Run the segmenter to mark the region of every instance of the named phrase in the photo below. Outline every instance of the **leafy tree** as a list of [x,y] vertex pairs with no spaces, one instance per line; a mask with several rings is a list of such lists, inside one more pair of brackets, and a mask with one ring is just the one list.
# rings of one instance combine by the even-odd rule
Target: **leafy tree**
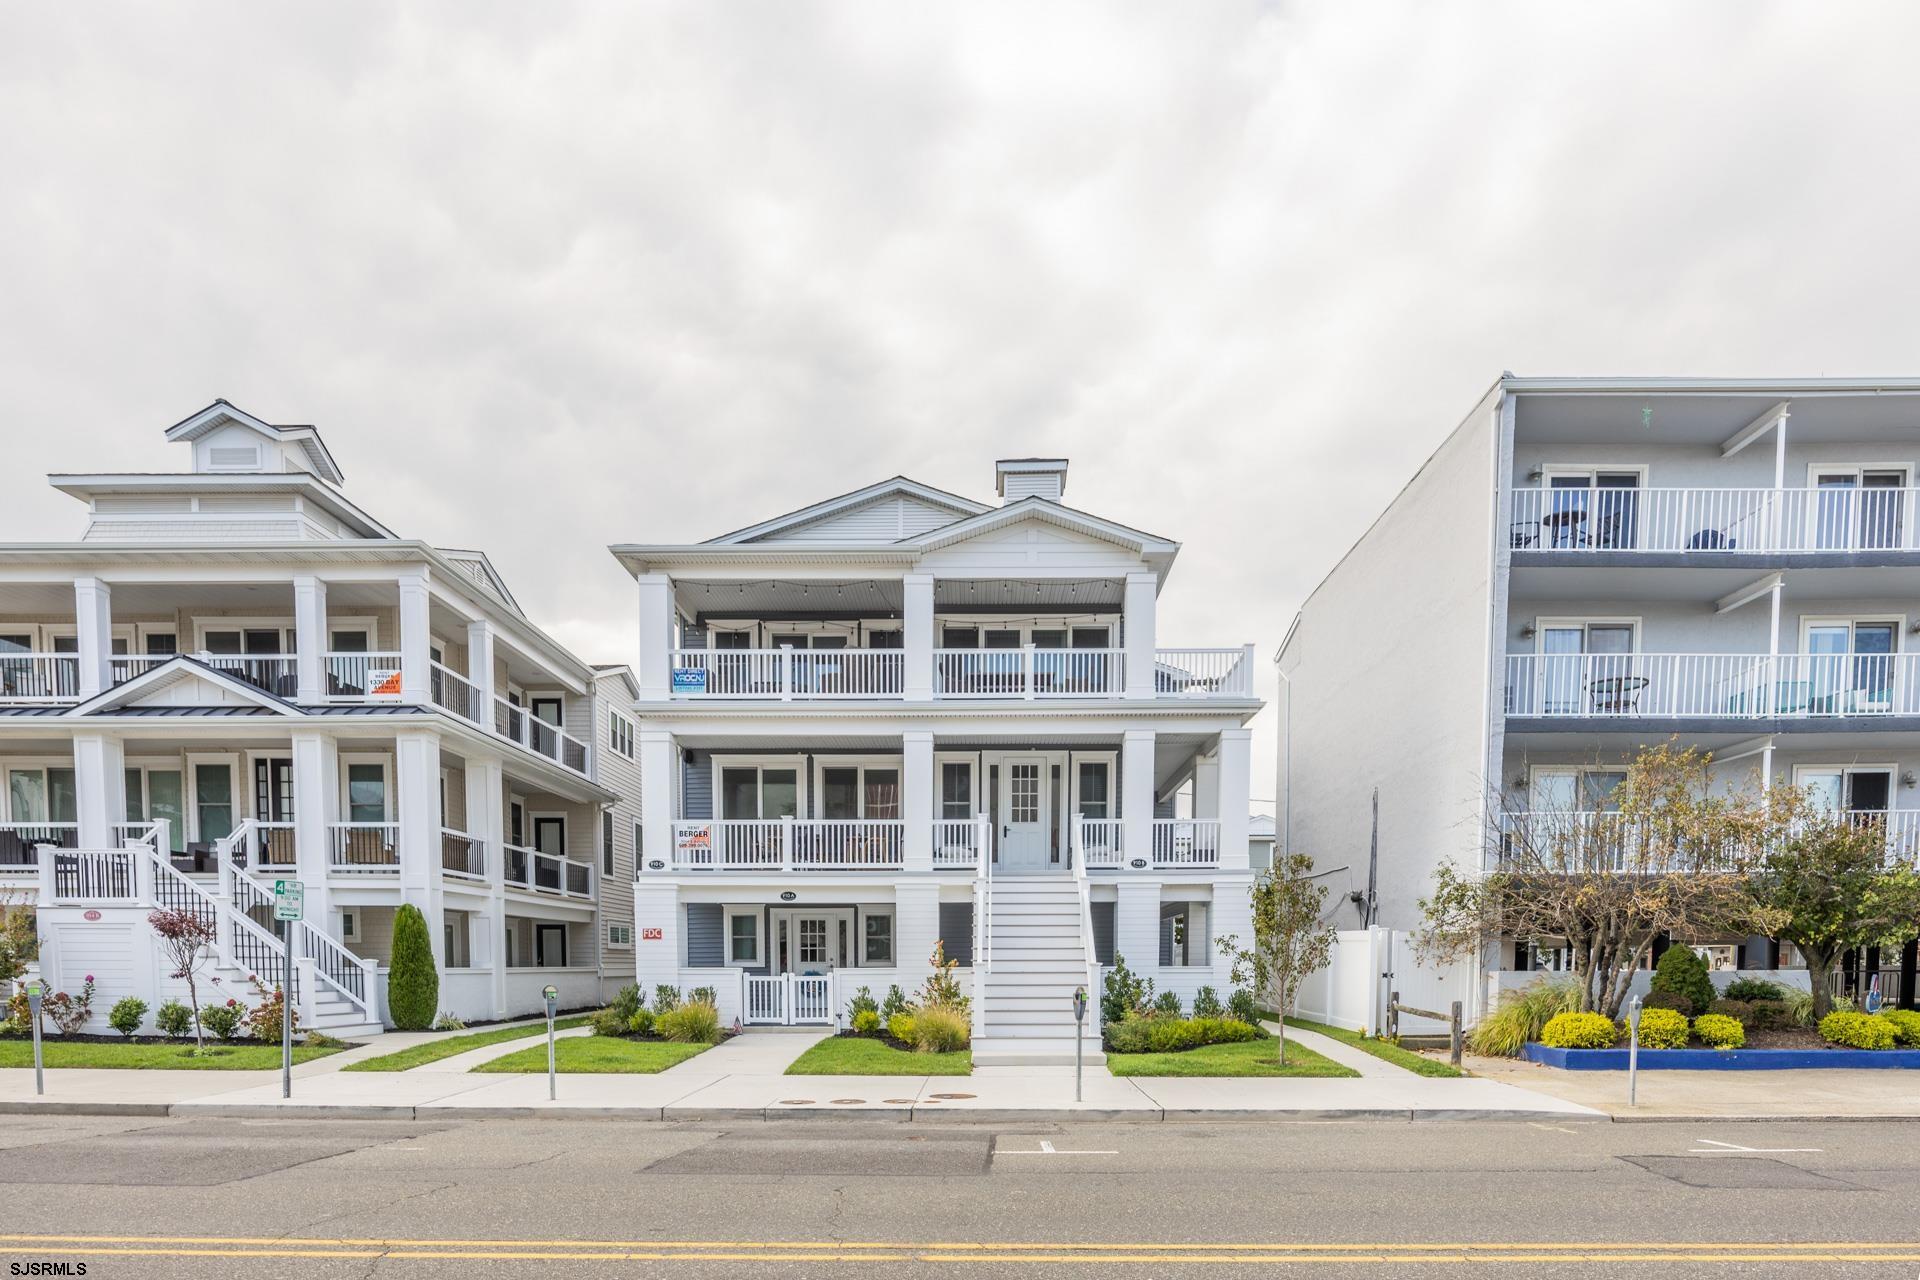
[[1104,977],[1100,1008],[1102,1025],[1112,1025],[1123,1021],[1129,1016],[1148,1007],[1153,999],[1153,980],[1139,978],[1127,965],[1123,956],[1116,950],[1113,957],[1113,964]]
[[1645,749],[1628,764],[1623,782],[1611,794],[1617,812],[1536,815],[1510,806],[1502,794],[1489,807],[1485,869],[1444,864],[1436,871],[1434,890],[1423,902],[1422,952],[1444,958],[1474,956],[1503,938],[1564,940],[1570,950],[1580,1009],[1617,1018],[1638,966],[1660,934],[1690,936],[1719,931],[1750,931],[1753,914],[1743,875],[1752,862],[1751,819],[1745,801],[1711,791],[1708,775],[1709,755],[1664,745]]
[[197,976],[217,936],[214,921],[191,910],[162,908],[149,913],[148,922],[158,938],[172,968],[171,977],[185,981],[194,1018],[196,1053],[204,1052],[205,1044],[197,993]]
[[38,942],[35,910],[32,906],[0,900],[0,985],[14,982],[22,976],[28,963],[38,958]]
[[1682,1012],[1689,1015],[1705,1013],[1717,997],[1706,963],[1689,945],[1674,945],[1667,948],[1656,963],[1650,986],[1653,992],[1663,992],[1683,997],[1690,1007]]
[[1272,867],[1257,878],[1251,890],[1254,947],[1244,951],[1231,936],[1220,939],[1221,949],[1234,958],[1233,981],[1241,984],[1251,978],[1255,994],[1276,1011],[1279,1021],[1278,1060],[1285,1064],[1285,1018],[1292,1013],[1303,978],[1328,964],[1335,936],[1334,926],[1323,918],[1327,887],[1310,878],[1313,868],[1313,857],[1302,852],[1278,857]]
[[396,1027],[403,1030],[425,1030],[430,1027],[438,1008],[439,979],[425,919],[416,905],[404,904],[396,911],[390,965],[388,996],[389,1010]]
[[1759,920],[1758,931],[1794,945],[1807,962],[1816,1022],[1833,1010],[1831,975],[1841,956],[1859,947],[1897,947],[1920,932],[1920,870],[1889,858],[1887,835],[1879,820],[1829,809],[1803,789],[1777,785],[1758,800],[1758,842],[1765,853],[1745,883]]

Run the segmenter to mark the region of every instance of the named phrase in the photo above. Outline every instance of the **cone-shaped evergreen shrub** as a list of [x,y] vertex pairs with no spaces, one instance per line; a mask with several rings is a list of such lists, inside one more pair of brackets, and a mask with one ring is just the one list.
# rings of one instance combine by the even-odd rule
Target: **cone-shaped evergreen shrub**
[[439,979],[432,953],[426,921],[417,906],[406,904],[399,907],[395,917],[390,965],[388,999],[390,1013],[396,1028],[403,1030],[426,1030],[432,1025],[437,1011]]

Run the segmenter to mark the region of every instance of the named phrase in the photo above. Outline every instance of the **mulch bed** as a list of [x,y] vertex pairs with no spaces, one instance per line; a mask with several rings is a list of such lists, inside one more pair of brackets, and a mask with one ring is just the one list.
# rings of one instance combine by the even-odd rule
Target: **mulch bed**
[[[112,1044],[193,1046],[195,1042],[191,1036],[180,1039],[158,1036],[136,1035],[129,1038],[118,1034],[98,1034],[84,1033],[65,1035],[53,1032],[43,1034],[43,1044]],[[271,1040],[261,1041],[249,1036],[224,1041],[210,1035],[206,1039],[209,1047],[261,1044],[278,1045],[282,1042],[277,1034]],[[0,1034],[0,1041],[31,1041],[31,1034]],[[363,1042],[340,1041],[344,1048],[358,1048]],[[304,1032],[295,1032],[296,1048],[303,1043]]]
[[856,1039],[877,1041],[890,1048],[905,1052],[917,1052],[916,1046],[911,1043],[900,1041],[885,1033],[870,1034],[844,1030],[837,1033],[834,1038]]

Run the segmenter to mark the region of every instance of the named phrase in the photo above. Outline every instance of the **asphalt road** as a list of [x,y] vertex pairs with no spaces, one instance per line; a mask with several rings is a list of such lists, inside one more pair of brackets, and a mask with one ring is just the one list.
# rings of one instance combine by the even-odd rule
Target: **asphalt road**
[[956,1276],[1383,1276],[1441,1269],[1447,1276],[1546,1273],[1917,1276],[1920,1262],[1920,1124],[1305,1123],[952,1126],[802,1120],[727,1124],[586,1121],[408,1122],[146,1120],[0,1116],[0,1252],[11,1276],[28,1262],[86,1264],[88,1276],[272,1277],[650,1275],[669,1277],[900,1274]]

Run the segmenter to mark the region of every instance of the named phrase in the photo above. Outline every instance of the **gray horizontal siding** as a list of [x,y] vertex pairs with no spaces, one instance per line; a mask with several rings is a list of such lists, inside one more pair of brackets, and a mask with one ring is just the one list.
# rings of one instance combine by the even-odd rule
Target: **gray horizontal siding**
[[1114,943],[1116,903],[1111,901],[1095,901],[1090,903],[1091,921],[1097,962],[1103,965],[1112,965],[1114,961]]
[[683,758],[682,797],[683,813],[679,816],[691,820],[708,820],[714,817],[713,781],[710,762],[689,750]]
[[687,967],[718,967],[724,965],[724,926],[721,903],[688,903],[686,907]]
[[973,905],[967,902],[941,902],[939,906],[939,923],[940,937],[947,958],[963,966],[971,967],[973,938]]

